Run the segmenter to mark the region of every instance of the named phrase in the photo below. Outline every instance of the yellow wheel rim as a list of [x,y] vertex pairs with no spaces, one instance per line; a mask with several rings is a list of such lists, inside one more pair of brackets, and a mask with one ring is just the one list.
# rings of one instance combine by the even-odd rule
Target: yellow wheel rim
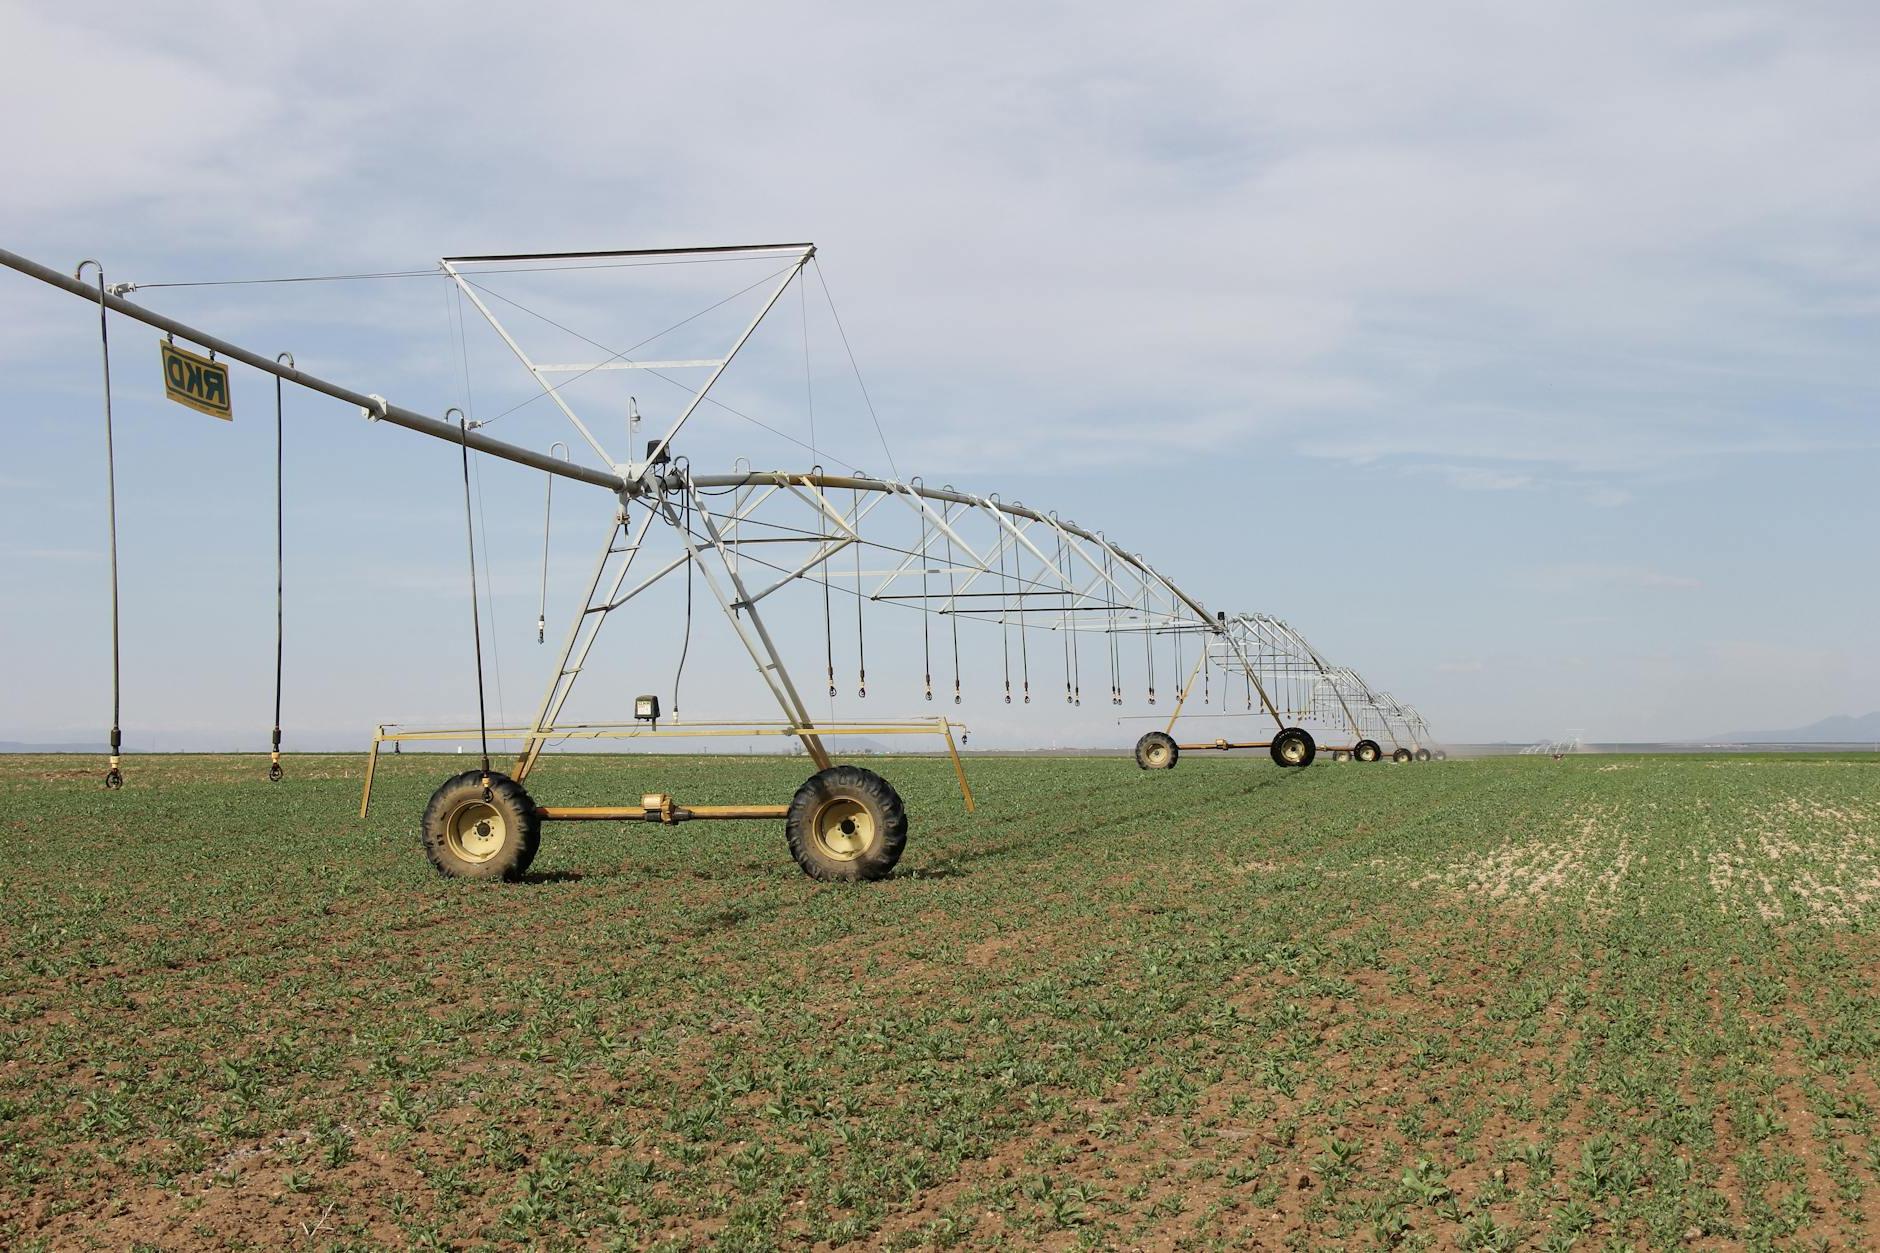
[[1295,764],[1302,761],[1305,756],[1305,745],[1303,741],[1296,738],[1291,738],[1282,746],[1281,754],[1284,759]]
[[863,855],[874,843],[877,829],[875,819],[866,806],[855,800],[847,798],[835,798],[826,802],[816,813],[811,823],[810,835],[819,852],[833,860],[852,861]]
[[1167,746],[1158,742],[1148,747],[1145,754],[1150,764],[1159,767],[1166,765],[1169,758],[1169,752]]
[[507,841],[508,829],[504,815],[494,806],[479,799],[463,803],[451,812],[446,824],[446,843],[454,855],[468,862],[483,863],[497,856]]

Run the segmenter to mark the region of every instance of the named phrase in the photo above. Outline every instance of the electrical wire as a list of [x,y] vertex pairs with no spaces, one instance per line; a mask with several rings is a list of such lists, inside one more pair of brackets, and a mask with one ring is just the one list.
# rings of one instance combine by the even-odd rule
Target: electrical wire
[[112,650],[112,707],[109,761],[103,784],[107,790],[119,790],[125,781],[121,769],[121,668],[118,558],[114,442],[105,274],[100,263],[87,259],[76,268],[75,278],[80,278],[87,265],[97,268],[107,472],[107,500],[110,568],[110,607]]

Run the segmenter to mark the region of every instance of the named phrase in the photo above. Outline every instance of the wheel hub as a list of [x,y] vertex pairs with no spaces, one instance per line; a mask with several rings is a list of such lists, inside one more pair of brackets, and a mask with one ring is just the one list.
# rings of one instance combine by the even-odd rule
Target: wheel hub
[[859,802],[848,798],[837,798],[826,802],[816,815],[811,828],[812,837],[821,852],[834,859],[848,861],[857,859],[874,843],[876,823],[867,808]]
[[447,824],[447,841],[453,853],[464,860],[478,863],[488,861],[500,852],[507,840],[507,824],[501,812],[488,802],[470,801],[453,812]]

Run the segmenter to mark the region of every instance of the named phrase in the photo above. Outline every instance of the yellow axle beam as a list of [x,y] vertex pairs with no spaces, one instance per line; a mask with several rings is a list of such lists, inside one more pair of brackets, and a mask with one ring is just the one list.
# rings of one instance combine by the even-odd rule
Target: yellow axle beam
[[676,805],[669,796],[646,797],[640,807],[610,806],[545,806],[537,808],[536,813],[544,821],[640,821],[670,824],[689,820],[778,820],[787,816],[788,805]]

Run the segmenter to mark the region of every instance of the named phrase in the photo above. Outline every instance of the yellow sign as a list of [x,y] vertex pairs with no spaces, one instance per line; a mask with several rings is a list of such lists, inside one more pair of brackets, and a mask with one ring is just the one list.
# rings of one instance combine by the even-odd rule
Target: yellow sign
[[160,343],[165,390],[169,399],[215,417],[232,422],[232,411],[227,364],[201,357],[177,347],[166,339]]

